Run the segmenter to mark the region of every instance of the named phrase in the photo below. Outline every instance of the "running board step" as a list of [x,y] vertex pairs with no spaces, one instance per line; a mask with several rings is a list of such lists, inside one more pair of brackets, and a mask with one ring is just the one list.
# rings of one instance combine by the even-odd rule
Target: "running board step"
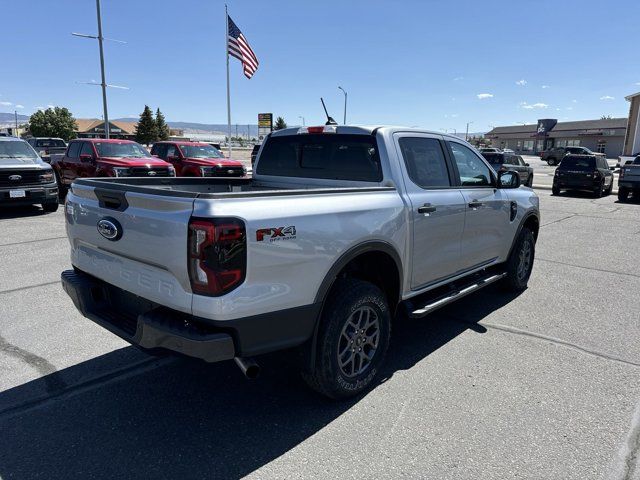
[[420,318],[425,316],[431,312],[493,283],[505,277],[508,273],[505,272],[496,274],[474,281],[474,282],[452,291],[444,295],[431,300],[423,306],[409,313],[409,318]]

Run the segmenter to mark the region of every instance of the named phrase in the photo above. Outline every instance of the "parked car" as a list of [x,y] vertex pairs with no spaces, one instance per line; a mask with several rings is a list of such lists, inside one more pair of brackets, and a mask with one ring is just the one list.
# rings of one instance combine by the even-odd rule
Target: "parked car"
[[628,164],[632,164],[637,157],[640,156],[640,152],[637,152],[636,154],[628,156],[620,156],[618,157],[618,161],[616,165],[616,168],[620,168]]
[[557,195],[563,190],[580,190],[593,192],[596,197],[610,194],[613,188],[614,176],[610,169],[606,160],[599,156],[591,155],[579,155],[569,154],[564,157],[555,172],[552,188],[552,194]]
[[151,156],[143,146],[133,141],[114,139],[77,139],[70,142],[66,152],[62,157],[53,159],[52,164],[61,195],[65,195],[70,185],[78,178],[101,177],[137,177],[141,176],[164,177],[175,176],[175,171],[172,165],[160,159]]
[[61,154],[65,153],[67,146],[64,140],[60,138],[42,137],[32,137],[25,140],[36,150],[36,151],[42,160],[48,163],[51,162],[52,155]]
[[483,147],[478,150],[482,153],[499,153],[502,151],[498,148],[492,147]]
[[511,149],[507,148],[503,149],[502,150],[503,153],[515,154],[515,151]]
[[527,163],[525,163],[522,157],[504,152],[499,153],[491,152],[484,152],[482,155],[494,168],[497,172],[509,170],[517,171],[519,173],[522,183],[528,187],[532,187],[533,183],[534,173],[533,168]]
[[531,189],[520,188],[519,174],[510,171],[497,174],[472,146],[456,137],[408,128],[327,126],[281,129],[268,135],[257,158],[254,178],[182,179],[117,178],[77,180],[68,195],[65,211],[73,269],[62,273],[63,286],[81,313],[134,345],[170,350],[211,362],[235,359],[247,376],[256,376],[259,367],[252,357],[277,350],[300,346],[303,375],[311,387],[332,399],[354,396],[368,388],[381,370],[390,338],[392,320],[400,311],[417,318],[498,280],[507,290],[525,290],[532,269],[539,224],[539,199]]
[[26,141],[13,137],[0,137],[0,204],[4,206],[11,205],[24,205],[41,204],[44,212],[55,212],[58,208],[58,189],[52,168],[40,158],[36,152]]
[[602,158],[606,161],[606,154],[594,152],[585,147],[571,146],[569,147],[556,147],[549,150],[541,152],[540,156],[541,160],[546,161],[551,167],[559,164],[566,154],[580,155],[590,155]]
[[257,155],[261,146],[261,144],[257,144],[253,146],[250,156],[251,160],[251,164],[252,168],[254,166]]
[[618,182],[618,197],[619,201],[623,202],[627,201],[630,194],[632,194],[635,199],[640,199],[640,155],[638,155],[631,164],[628,163],[620,169],[620,174]]
[[174,167],[177,176],[206,177],[244,176],[246,171],[241,162],[225,158],[219,150],[206,143],[173,141],[162,141],[154,144],[151,150],[151,154],[168,162]]

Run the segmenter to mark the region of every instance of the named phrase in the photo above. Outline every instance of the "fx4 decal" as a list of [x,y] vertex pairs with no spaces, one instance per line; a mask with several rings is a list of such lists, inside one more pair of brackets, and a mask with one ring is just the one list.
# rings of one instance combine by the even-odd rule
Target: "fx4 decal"
[[256,230],[256,240],[259,242],[267,240],[271,242],[282,240],[290,240],[296,238],[296,226],[288,226],[286,227],[280,227],[264,228]]

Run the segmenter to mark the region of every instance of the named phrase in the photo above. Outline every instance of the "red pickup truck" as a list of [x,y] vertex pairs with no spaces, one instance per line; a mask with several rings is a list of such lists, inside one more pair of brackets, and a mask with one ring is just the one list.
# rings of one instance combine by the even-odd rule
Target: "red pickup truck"
[[88,177],[143,177],[150,176],[171,177],[175,176],[175,171],[172,165],[150,155],[144,147],[134,141],[113,139],[77,139],[70,142],[63,157],[52,159],[51,164],[62,196],[75,179]]
[[246,175],[246,170],[241,162],[225,158],[220,151],[209,144],[197,142],[162,141],[154,144],[151,150],[151,154],[172,164],[176,172],[176,176],[183,177],[241,177]]

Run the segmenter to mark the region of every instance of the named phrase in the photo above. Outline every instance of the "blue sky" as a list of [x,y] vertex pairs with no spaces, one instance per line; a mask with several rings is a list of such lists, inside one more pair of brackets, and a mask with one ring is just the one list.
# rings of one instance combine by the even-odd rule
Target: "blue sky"
[[[302,115],[308,124],[323,122],[319,96],[323,96],[333,117],[342,120],[343,97],[337,86],[342,85],[349,93],[348,123],[416,125],[434,130],[464,130],[466,122],[473,122],[470,131],[486,131],[493,125],[531,123],[540,117],[573,120],[628,115],[628,104],[623,97],[640,90],[637,33],[640,4],[637,0],[487,1],[434,2],[430,1],[228,1],[230,15],[245,34],[261,62],[254,79],[245,79],[238,61],[231,58],[232,123],[255,124],[259,111],[282,115],[289,124],[299,124]],[[129,86],[130,90],[108,90],[110,117],[138,116],[145,103],[162,109],[168,120],[226,124],[224,3],[213,0],[102,0],[104,36],[125,40],[128,44],[106,43],[107,82]],[[96,41],[71,37],[70,32],[96,33],[95,2],[91,0],[33,0],[3,2],[0,23],[3,68],[0,78],[0,111],[28,114],[47,105],[67,106],[79,118],[101,116],[100,88],[75,83],[100,79]]]

